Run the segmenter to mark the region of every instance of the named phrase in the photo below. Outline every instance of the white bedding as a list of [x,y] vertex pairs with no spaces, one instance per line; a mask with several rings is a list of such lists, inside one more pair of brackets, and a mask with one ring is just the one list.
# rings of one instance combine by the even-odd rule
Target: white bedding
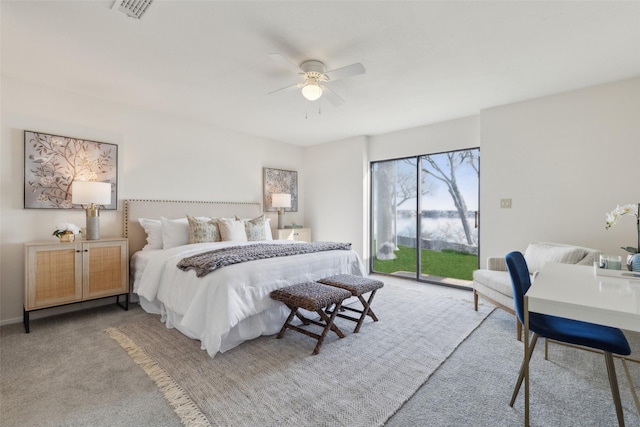
[[[338,274],[349,274],[364,275],[363,265],[355,251],[337,250],[251,261],[224,267],[198,279],[194,271],[182,271],[175,266],[182,258],[210,250],[239,245],[247,245],[265,242],[216,242],[180,246],[166,250],[139,251],[132,258],[132,267],[134,282],[134,292],[140,296],[140,303],[146,311],[160,314],[168,327],[177,329],[187,336],[201,341],[201,347],[212,357],[218,352],[224,352],[249,339],[277,333],[286,319],[289,310],[284,304],[272,300],[269,295],[272,290],[293,284]],[[270,241],[275,244],[286,244],[292,241]]]

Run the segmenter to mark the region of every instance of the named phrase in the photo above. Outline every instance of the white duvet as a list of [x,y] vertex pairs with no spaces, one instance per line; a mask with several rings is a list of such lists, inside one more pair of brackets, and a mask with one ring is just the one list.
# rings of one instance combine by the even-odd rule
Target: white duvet
[[[329,251],[251,261],[224,267],[198,279],[194,271],[182,271],[176,266],[182,258],[213,249],[265,242],[217,242],[186,245],[166,250],[140,251],[132,259],[132,269],[134,276],[134,292],[140,296],[141,305],[146,311],[160,314],[168,327],[177,329],[187,336],[201,341],[201,346],[212,357],[218,352],[224,352],[249,339],[277,333],[286,319],[289,309],[283,304],[271,299],[269,295],[272,290],[286,286],[338,274],[364,275],[364,268],[356,252],[343,250]],[[292,241],[269,241],[275,244],[286,244]]]

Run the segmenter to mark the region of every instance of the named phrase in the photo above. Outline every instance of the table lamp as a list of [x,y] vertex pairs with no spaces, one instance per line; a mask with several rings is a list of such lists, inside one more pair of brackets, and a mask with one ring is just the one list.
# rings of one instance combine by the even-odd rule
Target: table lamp
[[107,205],[111,203],[111,183],[92,181],[74,181],[72,185],[72,204],[90,205],[86,210],[86,240],[98,240],[100,237],[99,222],[99,208],[95,205]]
[[278,229],[284,229],[284,208],[291,208],[291,194],[279,193],[272,193],[272,201],[271,206],[278,209]]

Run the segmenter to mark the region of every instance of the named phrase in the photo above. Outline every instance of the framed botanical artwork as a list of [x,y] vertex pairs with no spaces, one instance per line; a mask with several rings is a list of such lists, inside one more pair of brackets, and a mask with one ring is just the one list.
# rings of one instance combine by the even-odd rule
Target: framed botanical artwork
[[82,205],[72,204],[72,184],[74,180],[107,182],[111,184],[112,197],[110,205],[104,205],[102,209],[117,210],[117,176],[118,146],[114,144],[90,141],[76,138],[54,135],[30,131],[24,131],[24,207],[28,209],[82,209]]
[[284,208],[284,211],[289,212],[298,212],[298,175],[297,171],[292,171],[269,168],[263,168],[263,180],[264,188],[263,192],[264,198],[264,211],[273,212],[277,211],[277,208],[272,207],[271,198],[271,194],[278,193],[291,194],[291,208]]

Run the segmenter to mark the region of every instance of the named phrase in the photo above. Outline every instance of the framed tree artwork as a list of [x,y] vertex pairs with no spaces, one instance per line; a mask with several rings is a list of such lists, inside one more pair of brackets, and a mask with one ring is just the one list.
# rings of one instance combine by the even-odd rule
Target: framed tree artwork
[[74,180],[107,182],[111,184],[112,197],[110,205],[104,205],[103,209],[117,210],[117,164],[118,158],[117,145],[74,138],[29,131],[24,131],[24,207],[28,209],[82,209],[82,205],[72,204],[72,184]]
[[263,180],[264,188],[263,192],[264,198],[264,211],[271,212],[277,211],[277,208],[272,207],[271,198],[271,194],[278,193],[291,194],[291,208],[284,208],[284,211],[289,212],[298,212],[298,175],[297,171],[291,171],[264,167],[263,170]]

